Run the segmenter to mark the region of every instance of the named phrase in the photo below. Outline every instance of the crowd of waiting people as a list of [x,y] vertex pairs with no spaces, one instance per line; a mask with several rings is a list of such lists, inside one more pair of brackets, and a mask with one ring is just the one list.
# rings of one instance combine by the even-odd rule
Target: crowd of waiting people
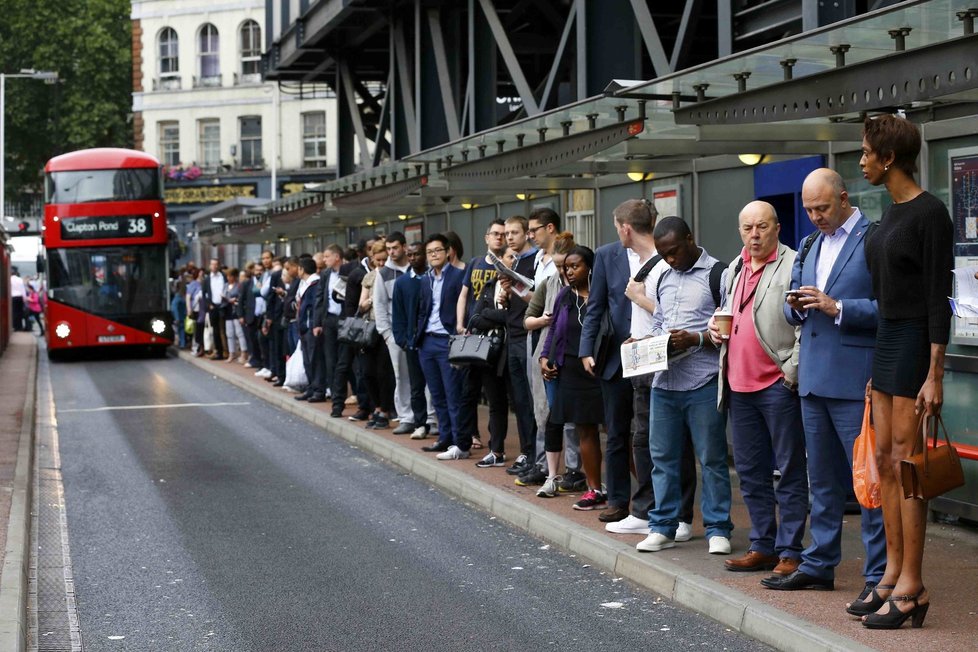
[[[347,404],[357,405],[352,420],[430,443],[422,448],[444,461],[467,460],[477,449],[479,468],[500,468],[544,499],[574,493],[576,510],[595,511],[611,533],[643,535],[636,549],[652,553],[691,539],[699,462],[700,510],[709,554],[730,555],[731,507],[727,430],[740,489],[750,518],[749,549],[723,563],[732,572],[770,572],[760,583],[771,590],[832,590],[840,558],[843,515],[852,484],[852,446],[860,431],[865,397],[873,397],[883,509],[862,509],[865,588],[845,609],[872,629],[922,625],[930,601],[921,576],[926,502],[903,499],[897,465],[912,452],[919,415],[941,409],[944,347],[948,340],[952,228],[946,208],[913,180],[921,135],[909,121],[886,115],[866,122],[861,167],[871,185],[884,185],[894,201],[876,226],[851,203],[841,176],[829,169],[814,170],[800,188],[804,207],[816,230],[795,250],[779,240],[780,227],[774,207],[760,200],[747,204],[729,228],[740,235],[744,247],[734,261],[722,264],[696,242],[687,222],[676,216],[659,218],[653,203],[640,199],[625,201],[613,211],[618,240],[592,251],[561,230],[561,217],[548,207],[491,222],[485,234],[486,251],[466,261],[460,239],[450,232],[409,243],[396,231],[347,252],[333,244],[320,253],[282,258],[267,251],[243,269],[225,269],[214,259],[207,269],[186,268],[174,296],[174,315],[195,355],[244,364],[275,386],[286,386],[286,362],[300,349],[306,385],[294,400],[332,403],[331,415],[340,419]],[[668,334],[669,369],[624,379],[619,346],[627,341]],[[448,362],[452,336],[467,332],[503,335],[503,349],[491,365],[461,367]],[[360,347],[339,340],[340,323],[353,315],[372,320],[379,334],[376,346]],[[531,292],[522,292],[497,267],[497,260],[533,282]],[[508,460],[504,446],[513,413],[520,454]],[[483,441],[477,414],[483,397],[488,405],[488,439]],[[721,330],[718,312],[732,323]]]

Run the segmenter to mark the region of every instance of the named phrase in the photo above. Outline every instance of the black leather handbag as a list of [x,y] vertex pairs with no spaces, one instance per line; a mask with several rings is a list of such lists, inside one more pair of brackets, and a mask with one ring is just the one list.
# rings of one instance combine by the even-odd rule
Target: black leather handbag
[[480,366],[487,367],[495,365],[498,361],[503,347],[503,337],[496,329],[488,333],[466,333],[450,336],[449,363],[454,365],[469,366]]
[[378,345],[381,339],[376,327],[375,321],[366,319],[358,316],[351,316],[341,320],[338,326],[337,338],[339,342],[344,343],[362,348],[372,348]]

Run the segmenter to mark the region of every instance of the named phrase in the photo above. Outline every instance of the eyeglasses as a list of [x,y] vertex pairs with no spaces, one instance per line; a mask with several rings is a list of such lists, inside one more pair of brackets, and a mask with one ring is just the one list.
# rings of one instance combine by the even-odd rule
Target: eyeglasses
[[527,232],[533,234],[538,230],[544,228],[548,225],[538,225],[540,226],[532,227],[528,227],[528,228]]
[[426,249],[426,254],[430,255],[434,254],[438,254],[447,250],[444,248],[437,248],[435,249]]
[[505,232],[491,231],[487,233],[488,236],[498,238],[504,238],[505,236]]

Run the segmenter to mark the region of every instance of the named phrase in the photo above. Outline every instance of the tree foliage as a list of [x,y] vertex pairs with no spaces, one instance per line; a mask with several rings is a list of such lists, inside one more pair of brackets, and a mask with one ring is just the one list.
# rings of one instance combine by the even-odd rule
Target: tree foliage
[[105,146],[128,147],[132,145],[131,111],[132,71],[130,0],[3,0],[0,15],[0,70],[10,75],[26,68],[56,71],[61,79],[55,85],[29,79],[7,79],[5,99],[6,133],[6,185],[9,198],[41,188],[43,165],[53,155],[84,148]]

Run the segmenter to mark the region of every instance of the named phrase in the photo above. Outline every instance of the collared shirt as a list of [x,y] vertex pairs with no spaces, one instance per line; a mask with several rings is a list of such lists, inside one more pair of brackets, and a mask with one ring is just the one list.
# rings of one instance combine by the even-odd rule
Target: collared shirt
[[449,333],[442,322],[440,313],[442,289],[444,281],[444,268],[437,276],[432,269],[427,275],[431,284],[432,298],[432,305],[426,329],[426,333],[430,333],[446,335]]
[[255,295],[255,314],[257,318],[265,314],[266,310],[266,302],[261,292],[263,285],[263,278],[269,274],[263,273],[262,277],[255,277],[253,280],[253,291]]
[[550,276],[556,273],[556,267],[551,255],[544,263],[544,257],[548,255],[545,250],[539,249],[534,257],[534,288],[541,287],[544,281]]
[[[640,338],[651,335],[653,328],[653,313],[646,310],[634,302],[631,302],[631,337]],[[662,258],[652,269],[644,280],[645,296],[656,305],[656,291],[660,277],[665,270],[669,269],[669,264]],[[647,260],[641,260],[640,254],[626,247],[631,278],[632,280]]]
[[727,350],[726,377],[731,390],[738,392],[753,392],[765,389],[783,377],[781,369],[762,348],[756,334],[753,312],[756,291],[762,275],[768,264],[776,261],[778,257],[777,247],[758,270],[753,270],[750,254],[745,246],[741,253],[743,264],[739,278],[735,281],[732,305],[728,307],[734,315],[732,328]]
[[219,270],[218,272],[209,274],[209,279],[211,294],[210,302],[214,305],[219,305],[223,302],[226,283],[226,278]]
[[11,275],[10,280],[11,296],[15,298],[19,297],[23,298],[25,295],[25,287],[23,279],[19,276],[15,275]]
[[[718,261],[700,247],[700,256],[689,270],[682,272],[671,268],[662,275],[658,293],[659,301],[653,317],[653,335],[663,335],[672,330],[681,330],[706,333],[708,322],[716,308],[709,280],[712,268]],[[652,388],[676,391],[691,391],[705,385],[719,374],[719,351],[708,343],[704,346],[695,346],[688,349],[688,356],[670,362],[668,370],[656,373]]]
[[327,297],[328,301],[327,306],[327,310],[329,314],[340,315],[342,310],[342,304],[334,299],[334,292],[342,280],[338,270],[331,270],[329,277],[327,291]]
[[832,234],[822,234],[822,239],[816,267],[816,286],[824,292],[829,277],[836,261],[849,235],[863,216],[857,207],[848,219]]

